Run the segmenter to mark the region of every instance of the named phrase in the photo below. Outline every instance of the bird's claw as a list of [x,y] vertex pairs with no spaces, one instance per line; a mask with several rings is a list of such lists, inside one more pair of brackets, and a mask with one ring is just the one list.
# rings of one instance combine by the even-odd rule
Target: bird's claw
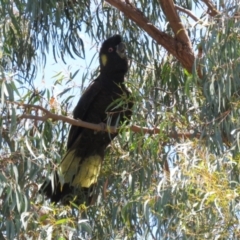
[[103,132],[107,131],[106,130],[107,125],[104,123],[102,122],[99,124],[101,128],[102,133]]
[[101,122],[100,121],[99,125],[101,129],[100,130],[96,130],[95,129],[94,134],[97,134],[99,132],[105,132],[106,130],[107,125],[105,123]]

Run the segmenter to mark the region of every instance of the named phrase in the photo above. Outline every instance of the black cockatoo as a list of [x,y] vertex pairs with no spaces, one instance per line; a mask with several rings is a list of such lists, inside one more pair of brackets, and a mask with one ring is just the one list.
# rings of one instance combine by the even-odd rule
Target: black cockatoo
[[[52,179],[45,181],[40,190],[43,193],[55,203],[60,201],[64,204],[67,204],[74,199],[79,203],[86,203],[88,206],[92,200],[92,188],[97,181],[104,158],[104,153],[106,148],[109,144],[117,135],[117,133],[110,133],[102,131],[98,132],[93,130],[72,125],[69,133],[67,145],[67,151]],[[130,93],[124,84],[124,77],[128,70],[128,61],[126,55],[126,47],[120,35],[114,35],[103,42],[100,52],[99,58],[100,62],[100,74],[89,86],[83,94],[74,110],[73,115],[74,119],[80,119],[84,121],[97,124],[102,123],[106,125],[117,126],[126,120],[129,121],[131,117],[131,109],[134,104],[130,100]]]

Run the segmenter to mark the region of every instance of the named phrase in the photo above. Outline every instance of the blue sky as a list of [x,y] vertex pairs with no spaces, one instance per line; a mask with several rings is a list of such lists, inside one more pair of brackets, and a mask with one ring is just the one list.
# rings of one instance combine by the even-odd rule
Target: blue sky
[[[72,87],[71,94],[77,94],[74,100],[78,101],[81,95],[80,88],[82,84],[82,78],[83,74],[86,74],[88,70],[89,73],[97,68],[99,64],[98,58],[98,54],[95,56],[89,69],[88,68],[91,61],[93,57],[97,50],[95,43],[92,43],[90,39],[85,35],[80,35],[84,43],[85,53],[85,59],[82,59],[76,56],[74,60],[70,56],[65,58],[66,65],[61,58],[57,58],[57,63],[55,60],[50,46],[50,51],[47,55],[47,59],[45,67],[43,66],[39,66],[37,76],[34,81],[34,85],[39,91],[45,89],[45,88],[49,89],[53,93],[53,97],[56,97],[64,88],[68,87]],[[79,70],[78,74],[75,76],[74,80],[66,85],[65,84],[69,79],[70,73],[74,74],[78,70]],[[54,86],[54,82],[61,77],[64,78],[62,82],[62,86],[58,84]],[[94,80],[90,78],[90,73],[87,77],[87,81],[84,83],[84,87],[88,85],[89,81]]]

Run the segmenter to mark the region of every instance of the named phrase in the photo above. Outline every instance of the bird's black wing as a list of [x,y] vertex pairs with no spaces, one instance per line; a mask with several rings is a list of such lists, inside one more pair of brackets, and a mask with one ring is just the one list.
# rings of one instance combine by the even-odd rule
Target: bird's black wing
[[[74,119],[80,119],[84,121],[87,111],[88,113],[89,107],[99,93],[102,87],[100,80],[97,78],[90,84],[81,97],[78,103],[73,112],[73,115]],[[82,127],[72,125],[69,133],[67,145],[67,149],[71,148],[75,141],[81,133],[83,129]]]

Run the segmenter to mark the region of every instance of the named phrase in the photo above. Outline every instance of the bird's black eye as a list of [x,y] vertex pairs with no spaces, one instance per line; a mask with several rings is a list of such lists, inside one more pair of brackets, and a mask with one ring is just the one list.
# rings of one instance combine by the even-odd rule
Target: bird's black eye
[[110,47],[108,50],[108,52],[113,52],[113,48]]

